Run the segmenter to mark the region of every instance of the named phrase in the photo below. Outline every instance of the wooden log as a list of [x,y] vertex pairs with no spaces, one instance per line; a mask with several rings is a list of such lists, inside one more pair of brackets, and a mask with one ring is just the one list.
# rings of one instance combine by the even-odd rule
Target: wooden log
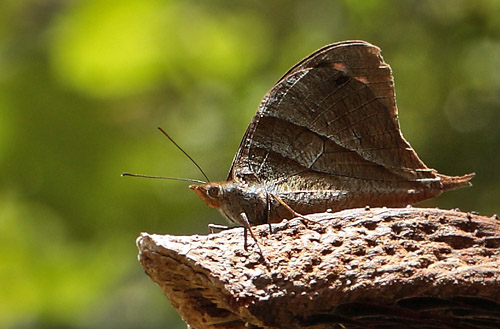
[[262,251],[261,255],[253,240],[249,239],[248,251],[243,249],[243,228],[236,228],[205,236],[181,236],[141,234],[137,241],[140,262],[148,275],[155,281],[191,328],[459,328],[500,328],[500,220],[495,216],[489,217],[449,210],[413,208],[366,208],[306,216],[317,223],[295,219],[272,225],[272,234],[268,225],[252,227]]

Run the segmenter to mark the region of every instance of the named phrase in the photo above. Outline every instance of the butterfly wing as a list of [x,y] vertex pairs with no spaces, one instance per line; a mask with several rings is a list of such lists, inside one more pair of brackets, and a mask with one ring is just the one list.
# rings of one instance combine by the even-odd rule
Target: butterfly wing
[[[363,41],[347,41],[326,46],[309,56],[287,72],[263,99],[256,114],[249,126],[234,159],[228,179],[259,183],[291,205],[306,212],[319,211],[326,207],[332,208],[332,201],[341,208],[369,205],[403,205],[439,195],[445,187],[452,188],[466,184],[471,177],[454,178],[439,174],[425,165],[401,134],[398,121],[393,79],[391,69],[383,60],[379,48]],[[305,203],[315,204],[314,199],[319,199],[320,209],[303,209],[304,197],[310,198]]]

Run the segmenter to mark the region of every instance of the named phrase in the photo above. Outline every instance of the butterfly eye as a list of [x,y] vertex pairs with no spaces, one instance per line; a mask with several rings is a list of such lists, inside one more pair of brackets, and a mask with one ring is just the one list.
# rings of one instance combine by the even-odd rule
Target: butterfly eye
[[220,191],[219,187],[213,186],[214,187],[210,187],[207,192],[208,194],[211,198],[215,198],[219,196],[220,195]]

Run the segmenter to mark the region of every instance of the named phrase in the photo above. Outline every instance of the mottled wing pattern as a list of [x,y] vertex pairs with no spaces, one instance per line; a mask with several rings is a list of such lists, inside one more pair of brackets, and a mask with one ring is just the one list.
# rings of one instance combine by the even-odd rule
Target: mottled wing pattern
[[299,196],[301,192],[328,191],[364,191],[390,193],[399,190],[410,193],[439,184],[439,174],[425,165],[401,134],[398,122],[393,79],[391,69],[383,60],[379,48],[363,41],[348,41],[327,46],[314,53],[291,69],[264,98],[243,139],[230,171],[229,179],[260,183],[266,186],[269,192],[282,195],[289,192]]

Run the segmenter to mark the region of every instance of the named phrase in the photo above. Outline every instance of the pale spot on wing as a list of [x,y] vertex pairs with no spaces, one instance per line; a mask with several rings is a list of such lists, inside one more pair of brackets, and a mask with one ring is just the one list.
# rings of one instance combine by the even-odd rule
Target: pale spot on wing
[[358,76],[353,78],[355,78],[355,79],[363,83],[367,83],[368,81],[366,77],[364,76]]
[[344,72],[348,71],[347,70],[344,63],[340,62],[334,62],[336,63],[332,63],[332,65],[331,65],[334,69]]

